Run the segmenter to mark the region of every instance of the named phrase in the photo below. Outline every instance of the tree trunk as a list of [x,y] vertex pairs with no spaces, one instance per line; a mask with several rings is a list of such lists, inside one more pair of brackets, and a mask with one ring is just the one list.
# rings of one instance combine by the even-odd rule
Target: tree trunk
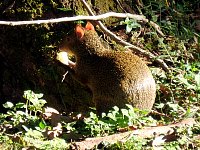
[[[74,26],[74,22],[65,22],[67,23],[45,24],[38,25],[8,26],[0,25],[0,93],[1,105],[7,101],[11,101],[15,103],[24,100],[22,96],[25,90],[32,90],[36,93],[43,93],[48,105],[60,111],[64,111],[68,112],[75,111],[88,111],[90,106],[95,106],[91,100],[92,96],[87,87],[84,87],[74,80],[73,80],[69,74],[65,78],[64,82],[61,81],[65,72],[64,68],[55,63],[55,58],[58,45],[61,40],[69,31],[73,31]],[[81,1],[67,0],[63,1],[55,0],[44,2],[40,0],[33,1],[25,0],[25,2],[9,0],[0,2],[0,12],[1,14],[0,19],[6,21],[11,21],[45,19],[79,15],[86,15],[88,14]],[[89,0],[88,3],[96,14],[99,14],[111,11],[120,12],[126,11],[131,12],[132,10],[129,3],[128,5],[125,1],[117,1],[109,0],[105,1],[99,0]],[[103,21],[106,25],[114,25],[118,19],[110,18]],[[66,12],[62,10],[58,8],[66,8]]]

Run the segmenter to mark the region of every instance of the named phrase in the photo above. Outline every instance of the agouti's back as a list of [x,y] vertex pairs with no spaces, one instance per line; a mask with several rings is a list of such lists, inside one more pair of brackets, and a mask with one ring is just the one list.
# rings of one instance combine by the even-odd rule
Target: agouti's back
[[73,77],[80,82],[88,86],[91,90],[93,94],[93,99],[95,103],[98,114],[106,112],[110,109],[115,105],[121,108],[125,106],[125,104],[131,104],[135,107],[143,109],[151,110],[153,105],[155,101],[156,91],[156,87],[155,82],[149,69],[145,63],[137,56],[130,52],[120,51],[115,51],[109,50],[104,48],[97,33],[94,31],[94,27],[89,23],[87,23],[86,27],[77,26],[75,31],[76,37],[69,37],[61,44],[60,49],[64,51],[73,53],[76,58],[76,65],[72,68],[74,71]]

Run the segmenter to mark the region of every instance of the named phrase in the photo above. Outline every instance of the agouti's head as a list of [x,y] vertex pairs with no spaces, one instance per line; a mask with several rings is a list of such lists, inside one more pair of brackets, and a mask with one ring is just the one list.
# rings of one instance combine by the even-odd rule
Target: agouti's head
[[70,54],[74,54],[76,56],[81,56],[93,54],[97,53],[103,49],[103,47],[101,43],[100,38],[96,32],[93,25],[89,22],[88,21],[85,27],[82,27],[80,24],[76,26],[75,31],[76,32],[72,35],[68,35],[60,45],[59,48],[59,50],[64,51]]

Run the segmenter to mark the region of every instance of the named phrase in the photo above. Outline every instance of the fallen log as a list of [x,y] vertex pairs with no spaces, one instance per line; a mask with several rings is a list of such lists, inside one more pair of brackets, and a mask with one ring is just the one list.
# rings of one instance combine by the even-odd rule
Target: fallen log
[[166,139],[167,137],[171,138],[172,137],[168,135],[174,135],[172,134],[176,131],[174,129],[178,127],[192,126],[196,123],[194,119],[193,118],[189,118],[187,119],[181,121],[181,122],[169,125],[164,126],[146,127],[145,128],[132,131],[130,131],[122,133],[118,133],[116,134],[103,137],[90,138],[86,138],[85,140],[80,142],[76,142],[72,144],[72,148],[82,150],[88,149],[92,149],[95,145],[97,145],[103,141],[105,141],[111,143],[121,142],[125,142],[129,139],[134,136],[136,136],[144,138],[149,138],[161,135],[162,134],[166,135],[164,139],[170,141],[170,139]]

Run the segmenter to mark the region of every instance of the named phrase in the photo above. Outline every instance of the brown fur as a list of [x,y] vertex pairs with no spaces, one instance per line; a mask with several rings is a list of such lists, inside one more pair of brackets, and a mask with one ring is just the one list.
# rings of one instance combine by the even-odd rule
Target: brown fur
[[145,63],[137,56],[130,52],[120,51],[115,51],[109,50],[104,48],[97,33],[93,30],[81,27],[81,29],[79,24],[78,28],[78,32],[76,29],[76,35],[67,37],[65,41],[60,45],[60,50],[73,53],[76,58],[76,63],[73,69],[74,72],[73,76],[80,82],[88,86],[91,90],[93,94],[93,99],[95,103],[98,114],[106,112],[115,105],[121,108],[125,106],[125,104],[131,104],[135,107],[143,109],[151,110],[155,100],[156,92],[156,87],[155,82],[149,69]]

